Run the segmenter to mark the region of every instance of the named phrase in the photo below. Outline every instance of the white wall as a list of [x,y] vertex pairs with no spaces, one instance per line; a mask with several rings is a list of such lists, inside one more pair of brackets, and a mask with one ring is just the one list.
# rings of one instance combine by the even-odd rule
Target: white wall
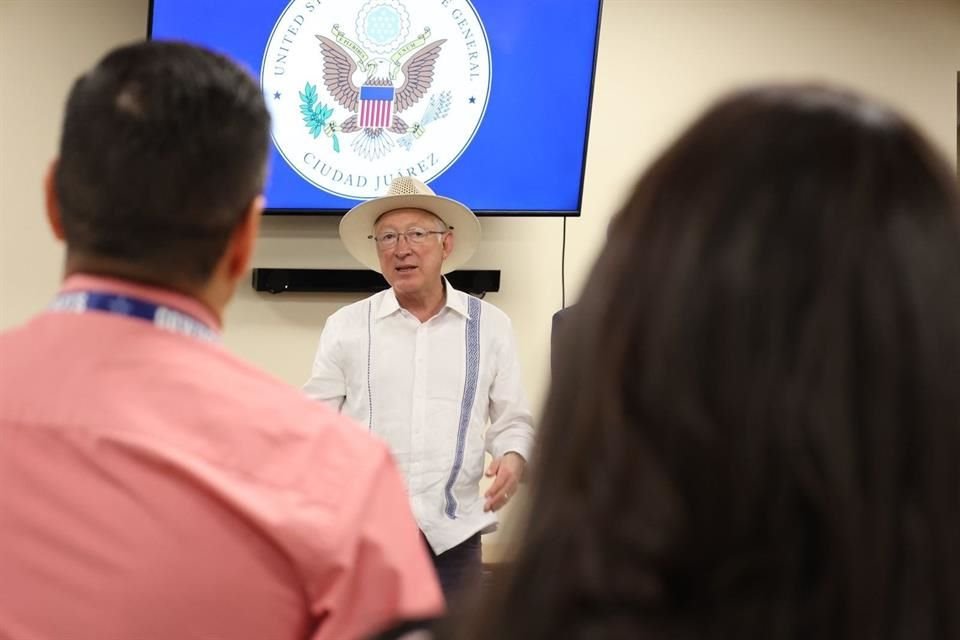
[[[719,94],[745,82],[791,79],[836,81],[887,100],[911,116],[950,159],[956,162],[956,74],[960,64],[960,0],[605,0],[582,218],[567,223],[567,299],[574,298],[602,241],[607,220],[633,184],[636,176],[700,109]],[[0,0],[0,329],[22,322],[49,301],[59,281],[62,252],[44,228],[40,185],[44,171],[55,150],[63,101],[72,79],[113,45],[144,37],[148,0]],[[547,388],[550,317],[560,304],[560,219],[483,219],[484,243],[468,267],[502,269],[501,291],[487,296],[514,319],[527,386],[536,407]],[[327,315],[357,295],[258,295],[245,283],[226,319],[225,341],[233,349],[292,384],[301,384],[307,374],[318,334]],[[255,266],[355,267],[337,242],[336,220],[273,218],[264,222]]]

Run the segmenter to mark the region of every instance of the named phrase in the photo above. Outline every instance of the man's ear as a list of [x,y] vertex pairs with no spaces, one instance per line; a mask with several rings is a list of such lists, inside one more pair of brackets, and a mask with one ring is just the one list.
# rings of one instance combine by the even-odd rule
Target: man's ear
[[453,250],[455,241],[453,231],[449,231],[442,237],[443,249],[443,260],[447,259]]
[[48,223],[55,237],[61,241],[65,240],[65,236],[62,222],[60,205],[56,190],[55,179],[58,163],[58,159],[54,159],[51,163],[45,175],[44,182],[45,209]]
[[248,204],[242,220],[235,230],[230,242],[230,254],[227,265],[228,275],[234,279],[240,278],[246,271],[252,259],[260,224],[262,212],[265,206],[265,197],[260,193]]

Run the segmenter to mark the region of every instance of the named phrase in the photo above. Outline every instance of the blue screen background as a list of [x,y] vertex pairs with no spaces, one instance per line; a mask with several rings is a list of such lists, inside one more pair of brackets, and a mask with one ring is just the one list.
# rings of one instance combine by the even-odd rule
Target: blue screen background
[[[491,91],[486,113],[472,142],[455,163],[430,183],[435,192],[461,201],[479,213],[549,214],[554,213],[577,214],[580,206],[588,118],[598,24],[598,0],[472,0],[486,29],[493,67]],[[240,60],[258,77],[265,46],[277,19],[288,4],[287,0],[153,0],[151,38],[184,40],[202,44]],[[316,213],[342,213],[358,201],[334,196],[314,186],[295,173],[273,147],[266,195],[270,209],[309,209]]]

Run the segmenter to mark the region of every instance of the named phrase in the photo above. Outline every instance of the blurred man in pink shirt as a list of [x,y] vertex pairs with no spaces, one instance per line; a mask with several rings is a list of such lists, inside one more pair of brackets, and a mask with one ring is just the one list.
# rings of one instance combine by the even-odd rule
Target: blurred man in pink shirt
[[398,620],[436,616],[443,608],[442,597],[409,509],[402,482],[386,449],[338,415],[230,355],[218,342],[222,314],[249,262],[259,225],[270,119],[256,83],[224,57],[188,45],[152,42],[117,49],[75,83],[67,104],[59,155],[46,182],[48,218],[55,234],[67,243],[66,280],[52,306],[22,327],[0,335],[0,638],[59,640],[226,640],[347,639],[365,636]]

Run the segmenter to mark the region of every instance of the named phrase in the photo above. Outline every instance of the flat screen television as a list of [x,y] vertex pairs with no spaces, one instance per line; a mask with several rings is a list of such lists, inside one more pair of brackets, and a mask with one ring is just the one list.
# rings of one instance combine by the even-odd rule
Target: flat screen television
[[602,0],[178,0],[151,0],[149,14],[148,37],[196,42],[242,61],[258,78],[273,118],[271,171],[267,188],[268,214],[341,214],[360,201],[383,194],[392,177],[411,174],[429,184],[438,193],[464,202],[480,215],[577,216],[580,212]]

